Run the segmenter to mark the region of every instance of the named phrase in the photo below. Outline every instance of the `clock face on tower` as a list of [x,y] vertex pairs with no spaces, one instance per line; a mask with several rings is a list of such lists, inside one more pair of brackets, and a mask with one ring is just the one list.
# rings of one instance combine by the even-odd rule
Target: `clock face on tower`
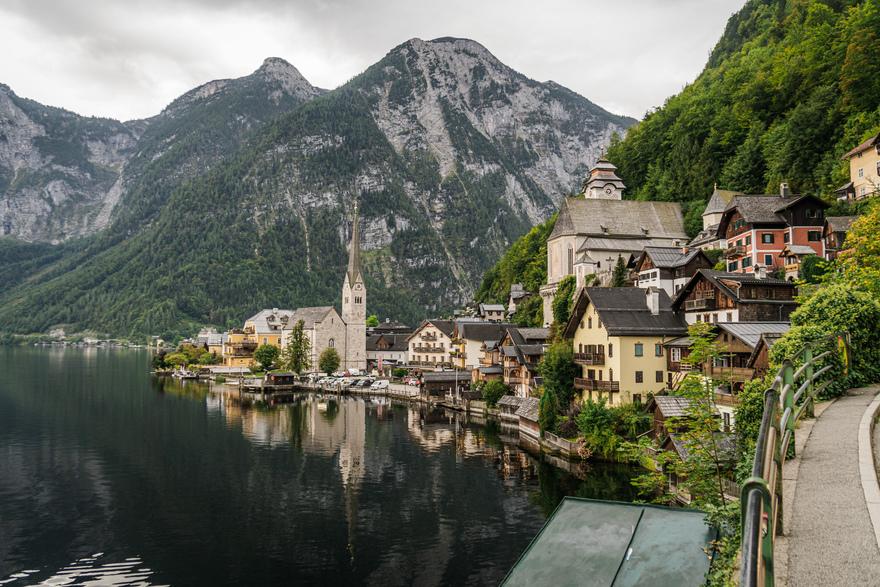
[[613,186],[609,185],[608,185],[606,187],[605,185],[604,191],[607,195],[611,195],[613,192],[614,191]]

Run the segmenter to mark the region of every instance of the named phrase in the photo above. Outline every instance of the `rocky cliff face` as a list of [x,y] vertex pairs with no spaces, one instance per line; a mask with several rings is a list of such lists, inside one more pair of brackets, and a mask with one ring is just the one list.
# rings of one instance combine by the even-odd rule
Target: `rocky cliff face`
[[446,38],[432,41],[410,40],[343,86],[327,93],[309,85],[290,64],[272,58],[250,77],[209,83],[187,93],[143,126],[116,179],[117,192],[103,199],[107,228],[60,260],[43,261],[44,249],[18,249],[24,264],[43,267],[39,277],[0,295],[0,330],[36,332],[62,326],[69,332],[88,327],[111,333],[163,333],[202,323],[230,326],[260,307],[293,307],[337,302],[346,258],[348,220],[354,200],[360,203],[369,311],[412,322],[470,300],[481,275],[517,237],[554,210],[559,199],[576,188],[613,133],[622,131],[633,121],[609,113],[556,83],[538,83],[505,66],[475,41]]

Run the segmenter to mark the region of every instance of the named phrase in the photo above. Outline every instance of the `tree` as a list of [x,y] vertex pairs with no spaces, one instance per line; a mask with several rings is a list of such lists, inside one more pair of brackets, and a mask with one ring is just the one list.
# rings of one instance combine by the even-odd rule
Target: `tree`
[[281,360],[283,367],[299,375],[311,367],[311,343],[304,331],[304,320],[299,320],[293,327],[289,336],[287,345],[282,352],[281,356]]
[[875,199],[866,212],[855,221],[847,234],[846,239],[838,259],[842,280],[853,287],[880,296],[880,240],[877,236],[880,232],[880,200]]
[[254,359],[260,366],[261,370],[266,371],[270,370],[280,354],[278,347],[268,344],[262,344],[254,351]]
[[612,274],[611,287],[624,287],[627,285],[628,279],[626,264],[622,256],[618,256],[618,258]]
[[801,261],[799,273],[802,280],[808,283],[818,283],[826,271],[826,261],[825,261],[816,255],[807,255]]
[[559,283],[552,304],[553,319],[559,329],[563,328],[569,319],[573,303],[573,297],[576,285],[576,279],[572,274],[563,278]]
[[482,388],[482,397],[490,407],[494,407],[502,396],[512,393],[510,387],[499,380],[494,380],[485,383]]
[[325,373],[332,373],[337,371],[340,365],[341,359],[336,349],[332,347],[329,347],[322,352],[319,358],[319,369]]
[[180,352],[177,352],[166,355],[164,359],[166,364],[175,367],[186,366],[188,363],[188,359],[186,355]]
[[558,399],[553,391],[545,388],[542,393],[539,403],[539,425],[542,435],[546,431],[553,432],[558,412]]
[[378,327],[380,323],[379,322],[378,316],[376,314],[372,314],[366,318],[366,322],[365,323],[366,327]]
[[574,394],[574,378],[579,374],[579,369],[573,358],[573,350],[570,341],[564,341],[560,340],[550,345],[547,349],[538,367],[539,372],[543,378],[545,390],[550,390],[556,398],[559,408],[564,411],[570,404]]

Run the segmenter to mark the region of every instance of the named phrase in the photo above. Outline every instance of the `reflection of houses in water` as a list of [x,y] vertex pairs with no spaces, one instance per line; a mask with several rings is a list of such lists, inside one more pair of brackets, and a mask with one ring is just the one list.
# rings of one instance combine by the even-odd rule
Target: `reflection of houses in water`
[[407,429],[413,439],[430,452],[437,452],[443,445],[455,442],[455,431],[450,424],[450,419],[441,411],[427,409],[419,407],[409,407],[407,415]]

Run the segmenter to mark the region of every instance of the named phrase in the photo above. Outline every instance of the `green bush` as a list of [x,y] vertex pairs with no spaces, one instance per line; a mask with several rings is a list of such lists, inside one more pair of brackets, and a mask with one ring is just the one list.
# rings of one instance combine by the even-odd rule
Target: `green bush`
[[261,344],[254,352],[254,359],[260,366],[261,370],[266,371],[270,370],[274,364],[278,359],[280,355],[280,350],[276,346],[268,344]]
[[539,426],[542,433],[549,431],[554,433],[559,406],[558,399],[552,389],[544,388],[539,403]]
[[502,396],[512,393],[510,387],[499,380],[487,381],[481,388],[482,397],[490,407],[495,407]]
[[406,376],[408,371],[404,368],[394,368],[392,371],[392,376],[396,378],[402,378]]
[[574,361],[572,344],[568,341],[559,340],[548,347],[538,367],[540,373],[544,381],[544,388],[552,391],[561,410],[567,410],[574,396],[574,379],[579,373],[580,369]]

